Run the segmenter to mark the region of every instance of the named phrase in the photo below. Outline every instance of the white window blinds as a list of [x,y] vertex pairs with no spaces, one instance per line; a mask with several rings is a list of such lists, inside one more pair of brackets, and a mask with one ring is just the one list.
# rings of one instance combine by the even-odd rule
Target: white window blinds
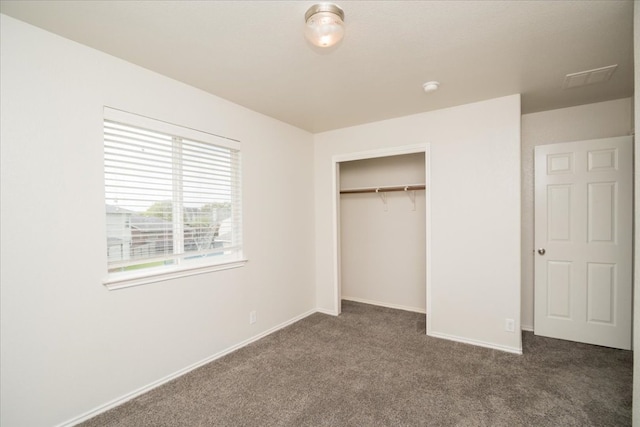
[[[104,126],[105,190],[108,266],[109,275],[151,273],[197,266],[221,264],[240,260],[242,251],[241,218],[240,151],[233,147],[237,142],[205,133],[126,113],[105,114]],[[115,116],[118,120],[112,120],[106,116]],[[127,119],[134,124],[121,121]]]

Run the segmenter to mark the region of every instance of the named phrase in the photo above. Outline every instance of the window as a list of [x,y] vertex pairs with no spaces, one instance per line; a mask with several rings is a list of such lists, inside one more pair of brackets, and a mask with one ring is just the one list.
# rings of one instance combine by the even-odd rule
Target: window
[[105,107],[104,132],[104,158],[108,277],[105,283],[110,287],[127,286],[242,265],[240,159],[239,142],[221,137]]

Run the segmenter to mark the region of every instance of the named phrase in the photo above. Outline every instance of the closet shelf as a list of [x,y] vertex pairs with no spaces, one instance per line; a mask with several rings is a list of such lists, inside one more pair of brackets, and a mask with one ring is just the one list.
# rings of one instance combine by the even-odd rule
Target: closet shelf
[[425,184],[410,184],[412,185],[390,186],[370,187],[358,188],[344,189],[340,191],[340,194],[370,193],[375,193],[397,191],[406,191],[425,190]]

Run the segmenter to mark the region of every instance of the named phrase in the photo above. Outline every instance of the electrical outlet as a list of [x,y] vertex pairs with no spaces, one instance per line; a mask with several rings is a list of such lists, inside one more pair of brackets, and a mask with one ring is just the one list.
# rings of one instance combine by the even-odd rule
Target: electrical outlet
[[514,319],[505,319],[505,331],[510,332],[515,332],[515,323]]
[[249,314],[249,323],[252,324],[256,323],[257,319],[257,315],[256,311],[251,311]]

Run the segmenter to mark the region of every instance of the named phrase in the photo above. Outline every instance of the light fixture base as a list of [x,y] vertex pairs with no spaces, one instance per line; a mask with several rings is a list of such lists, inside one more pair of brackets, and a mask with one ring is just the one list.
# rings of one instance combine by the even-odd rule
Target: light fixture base
[[306,11],[305,16],[305,22],[307,22],[311,16],[321,12],[327,12],[332,13],[340,17],[341,20],[344,21],[344,11],[338,6],[334,4],[330,3],[319,3],[321,4],[316,4],[312,6]]

